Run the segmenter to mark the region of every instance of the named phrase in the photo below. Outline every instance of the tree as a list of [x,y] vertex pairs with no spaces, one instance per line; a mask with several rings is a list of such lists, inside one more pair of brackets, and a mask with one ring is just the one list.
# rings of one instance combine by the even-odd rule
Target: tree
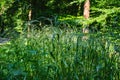
[[83,12],[85,20],[86,19],[88,19],[90,14],[90,0],[86,0],[84,6],[84,12]]
[[[83,14],[85,19],[88,20],[90,15],[90,0],[86,0],[84,4],[84,10]],[[85,23],[83,27],[83,33],[89,33],[89,28],[88,27],[89,25]],[[83,40],[86,39],[88,39],[88,36],[83,36]]]
[[[84,4],[84,10],[83,14],[85,19],[88,20],[90,15],[90,0],[86,0]],[[88,29],[88,25],[85,25],[83,29],[83,33],[88,33],[89,31]]]

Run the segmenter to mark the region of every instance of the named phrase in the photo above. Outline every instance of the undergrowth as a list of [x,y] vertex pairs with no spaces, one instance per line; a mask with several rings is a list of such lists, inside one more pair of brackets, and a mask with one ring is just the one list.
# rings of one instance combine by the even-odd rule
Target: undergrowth
[[26,37],[24,33],[20,35],[20,37],[15,40],[10,41],[10,42],[5,45],[0,47],[0,80],[119,80],[120,78],[120,54],[118,48],[119,47],[115,45],[118,43],[114,43],[108,38],[103,34],[92,34],[86,35],[90,37],[86,40],[81,39],[84,35],[81,33],[77,31],[72,30],[66,31],[67,30],[63,31],[61,29],[55,28],[45,28],[44,30],[40,31],[32,31],[29,38]]

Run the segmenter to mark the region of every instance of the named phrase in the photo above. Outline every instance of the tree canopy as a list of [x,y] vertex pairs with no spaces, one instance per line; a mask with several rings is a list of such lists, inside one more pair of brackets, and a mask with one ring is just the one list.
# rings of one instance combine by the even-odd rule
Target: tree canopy
[[[1,0],[0,3],[0,20],[1,18],[0,27],[1,27],[0,32],[5,34],[10,31],[8,30],[13,30],[13,32],[22,32],[22,31],[25,27],[22,26],[29,20],[28,17],[29,11],[32,10],[31,16],[32,20],[38,20],[42,18],[40,17],[44,17],[52,19],[56,17],[54,16],[56,16],[60,17],[57,19],[61,19],[63,20],[65,16],[70,15],[71,15],[71,19],[69,19],[70,23],[72,20],[72,23],[76,21],[75,20],[79,20],[78,24],[82,24],[83,22],[81,23],[82,18],[78,18],[80,17],[84,16],[83,15],[84,4],[85,0],[9,0]],[[117,23],[120,21],[119,17],[120,11],[120,1],[118,0],[110,0],[112,1],[106,0],[90,0],[91,5],[90,8],[90,20],[86,22],[89,24],[95,25],[108,26],[108,25],[112,27],[115,25],[118,26],[120,26],[120,23]],[[73,15],[76,18],[74,19],[72,18]],[[77,24],[76,22],[75,24]]]

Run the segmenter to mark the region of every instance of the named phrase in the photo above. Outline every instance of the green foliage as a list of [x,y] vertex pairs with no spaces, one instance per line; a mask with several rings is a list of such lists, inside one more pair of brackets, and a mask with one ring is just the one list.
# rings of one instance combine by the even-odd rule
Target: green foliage
[[[75,17],[77,18],[72,18],[66,21],[65,20],[65,24],[67,21],[71,26],[70,22],[73,25],[81,27],[81,25],[86,24],[92,25],[96,28],[99,24],[101,26],[100,29],[102,29],[106,28],[107,25],[108,27],[110,22],[110,26],[113,28],[113,26],[114,26],[112,21],[114,21],[118,28],[119,26],[119,15],[120,11],[119,4],[120,1],[118,0],[114,1],[114,0],[109,1],[107,0],[94,0],[90,1],[91,5],[90,15],[90,19],[86,21],[82,18],[78,18],[82,16],[83,16],[83,10],[84,2],[85,0],[50,0],[29,0],[31,1],[25,0],[10,0],[12,1],[6,0],[1,0],[0,5],[0,17],[1,17],[0,21],[0,26],[2,29],[0,29],[0,32],[4,35],[8,35],[8,36],[12,35],[17,32],[18,33],[23,33],[21,32],[25,29],[24,28],[23,24],[27,22],[28,20],[28,13],[31,8],[32,10],[32,20],[38,20],[39,17],[44,17],[52,19],[54,18],[52,16],[64,17],[64,15],[70,15]],[[117,20],[117,21],[115,20],[116,18]],[[4,29],[4,31],[2,31],[2,30]],[[67,19],[66,16],[65,18]],[[12,34],[10,33],[13,32]],[[109,20],[110,18],[110,21]],[[95,25],[97,26],[94,26]],[[39,29],[39,26],[38,27]],[[99,29],[98,30],[99,32]]]
[[120,69],[120,59],[119,61],[120,54],[115,47],[116,43],[111,42],[110,37],[105,37],[108,35],[103,34],[99,34],[95,35],[91,34],[89,39],[85,41],[82,40],[82,36],[84,35],[79,32],[73,30],[69,31],[61,31],[60,29],[53,27],[48,27],[50,28],[46,28],[39,32],[38,31],[34,31],[29,35],[32,35],[28,38],[25,37],[25,35],[21,35],[21,37],[15,40],[14,40],[7,44],[3,46],[1,46],[0,51],[1,52],[0,57],[0,78],[3,79],[8,79],[12,80],[15,79],[19,80],[23,79],[25,80],[29,80],[33,79],[34,80],[38,79],[51,80],[71,80],[73,79],[78,80],[91,79],[89,80],[98,79],[112,79],[119,80],[120,72],[119,67]]
[[[0,44],[0,80],[8,80],[6,79],[13,80],[43,80],[83,80],[119,80],[120,78],[120,38],[119,40],[120,32],[120,1],[118,0],[90,0],[91,5],[90,16],[89,20],[85,20],[83,16],[83,10],[84,0],[0,0],[0,36],[4,37],[8,37],[12,39],[11,41],[5,44]],[[92,34],[82,34],[82,27],[85,25],[89,25],[90,31],[91,29]],[[28,21],[29,10],[32,10],[32,20]],[[30,26],[31,29],[29,34],[31,36],[26,38],[27,34],[27,28]],[[83,37],[87,37],[85,36],[89,37],[88,40],[83,40]]]

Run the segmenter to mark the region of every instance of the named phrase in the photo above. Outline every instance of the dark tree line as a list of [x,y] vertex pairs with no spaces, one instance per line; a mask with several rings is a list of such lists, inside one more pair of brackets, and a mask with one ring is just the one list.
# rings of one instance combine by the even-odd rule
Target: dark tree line
[[[0,32],[1,34],[6,32],[7,31],[15,31],[19,32],[24,28],[23,24],[27,21],[29,21],[29,13],[30,9],[32,11],[31,16],[31,20],[35,20],[41,17],[54,18],[52,17],[56,15],[59,16],[63,16],[70,15],[78,17],[76,16],[83,16],[84,6],[84,4],[86,0],[10,0],[12,1],[6,0],[1,0],[0,5]],[[112,1],[106,0],[90,0],[90,18],[94,18],[90,21],[90,26],[92,23],[92,26],[101,24],[110,25],[107,23],[110,23],[112,27],[113,25],[120,26],[120,24],[118,23],[120,19],[119,20],[120,8],[119,10],[120,5],[120,1],[118,0],[110,0]],[[108,21],[113,18],[115,18],[115,20]],[[114,21],[118,22],[115,25]],[[104,23],[105,21],[103,20],[106,20],[106,23]],[[105,17],[102,15],[106,15]],[[101,25],[99,26],[103,26],[105,25]]]

